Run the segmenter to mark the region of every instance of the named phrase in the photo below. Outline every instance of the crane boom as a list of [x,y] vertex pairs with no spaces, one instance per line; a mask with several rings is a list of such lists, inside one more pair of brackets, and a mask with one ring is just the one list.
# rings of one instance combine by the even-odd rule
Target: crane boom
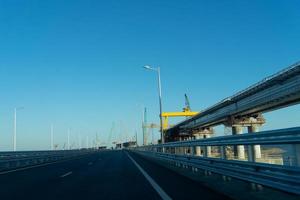
[[187,94],[185,94],[185,108],[183,109],[185,113],[186,112],[190,112],[191,110],[190,104]]

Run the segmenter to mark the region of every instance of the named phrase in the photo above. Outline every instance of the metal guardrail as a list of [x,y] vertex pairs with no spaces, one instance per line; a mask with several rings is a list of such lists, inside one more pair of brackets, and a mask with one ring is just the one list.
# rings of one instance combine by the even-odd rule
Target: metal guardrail
[[[166,162],[177,167],[183,167],[194,172],[200,170],[238,179],[248,182],[266,186],[272,188],[295,194],[300,195],[300,128],[285,129],[270,131],[230,136],[218,137],[213,138],[169,143],[137,147],[130,150],[147,157]],[[288,162],[280,165],[265,163],[256,159],[250,159],[253,154],[250,150],[253,150],[258,144],[261,149],[262,153],[271,149],[283,149],[282,154],[276,156],[278,157],[289,154],[293,154],[294,159],[293,166],[289,166]],[[229,147],[242,147],[240,146],[248,147],[244,149],[246,153],[245,159],[229,159],[229,152],[223,150]],[[207,151],[213,151],[213,147],[218,150],[219,157],[214,157],[212,152],[208,155]],[[203,149],[204,153],[201,155],[197,153],[197,148]]]
[[68,159],[88,154],[94,152],[95,150],[63,150],[61,151],[37,151],[9,152],[0,152],[0,172],[21,168],[37,165],[49,163],[61,160]]
[[[283,144],[300,143],[300,127],[293,128],[283,129],[277,130],[267,131],[252,133],[247,133],[243,134],[215,137],[204,139],[195,140],[191,140],[176,142],[172,142],[164,144],[145,146],[145,148],[158,147],[175,147],[198,146],[209,146],[232,145],[238,145],[261,144]],[[139,147],[142,148],[144,147]]]

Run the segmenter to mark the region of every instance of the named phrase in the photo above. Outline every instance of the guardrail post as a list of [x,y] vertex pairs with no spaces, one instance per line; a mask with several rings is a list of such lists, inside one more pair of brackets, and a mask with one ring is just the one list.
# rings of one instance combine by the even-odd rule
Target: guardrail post
[[300,166],[300,144],[295,144],[295,148],[296,160],[296,166]]
[[248,150],[247,148],[248,152],[247,150],[248,161],[251,162],[255,162],[256,161],[255,157],[255,153],[254,146],[252,145],[248,145]]
[[[183,155],[186,155],[187,153],[187,147],[186,146],[182,147],[183,149]],[[183,141],[186,141],[188,139],[184,138]]]
[[252,190],[255,191],[262,191],[263,190],[263,186],[259,184],[255,183],[250,183],[251,187]]
[[208,149],[207,146],[204,146],[203,151],[203,155],[204,157],[208,157],[208,152],[207,154]]
[[175,146],[174,148],[175,152],[175,154],[179,154],[179,150],[178,147]]
[[220,146],[220,150],[221,158],[226,160],[227,159],[226,150],[226,146]]
[[232,180],[231,177],[223,175],[222,177],[223,181],[228,182]]
[[284,163],[285,165],[294,166],[298,166],[299,168],[300,164],[300,144],[292,144],[291,149],[292,149],[292,153],[286,153],[289,155],[285,156]]
[[[192,145],[189,150],[190,151],[190,155],[194,155],[194,147]],[[192,140],[193,138],[194,137],[190,137],[189,140]]]
[[193,157],[194,156],[197,155],[196,146],[193,146],[192,149],[193,154],[192,152]]

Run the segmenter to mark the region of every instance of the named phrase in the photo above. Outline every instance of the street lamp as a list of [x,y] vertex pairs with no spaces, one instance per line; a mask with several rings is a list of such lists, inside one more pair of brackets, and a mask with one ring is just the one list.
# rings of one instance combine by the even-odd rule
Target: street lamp
[[150,66],[147,65],[143,67],[145,68],[145,69],[157,72],[158,78],[158,85],[159,99],[160,115],[160,123],[161,139],[161,143],[164,143],[164,138],[163,127],[162,110],[162,95],[161,82],[160,69],[159,67],[155,68],[154,68]]
[[17,111],[20,110],[24,109],[24,107],[18,107],[14,109],[14,127],[13,142],[13,151],[16,151],[17,135]]
[[72,129],[68,128],[67,141],[67,150],[70,150],[70,134],[71,130]]
[[50,137],[51,140],[51,149],[53,152],[54,148],[54,127],[52,123],[50,128],[51,130],[50,129],[51,139]]

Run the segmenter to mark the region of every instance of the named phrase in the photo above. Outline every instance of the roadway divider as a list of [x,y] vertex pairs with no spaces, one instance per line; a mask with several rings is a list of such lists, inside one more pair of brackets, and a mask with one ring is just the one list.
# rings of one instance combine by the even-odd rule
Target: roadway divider
[[17,169],[29,167],[44,164],[75,158],[89,154],[97,151],[98,150],[90,149],[84,149],[80,150],[70,150],[48,151],[33,151],[11,152],[0,152],[0,173],[3,172]]

